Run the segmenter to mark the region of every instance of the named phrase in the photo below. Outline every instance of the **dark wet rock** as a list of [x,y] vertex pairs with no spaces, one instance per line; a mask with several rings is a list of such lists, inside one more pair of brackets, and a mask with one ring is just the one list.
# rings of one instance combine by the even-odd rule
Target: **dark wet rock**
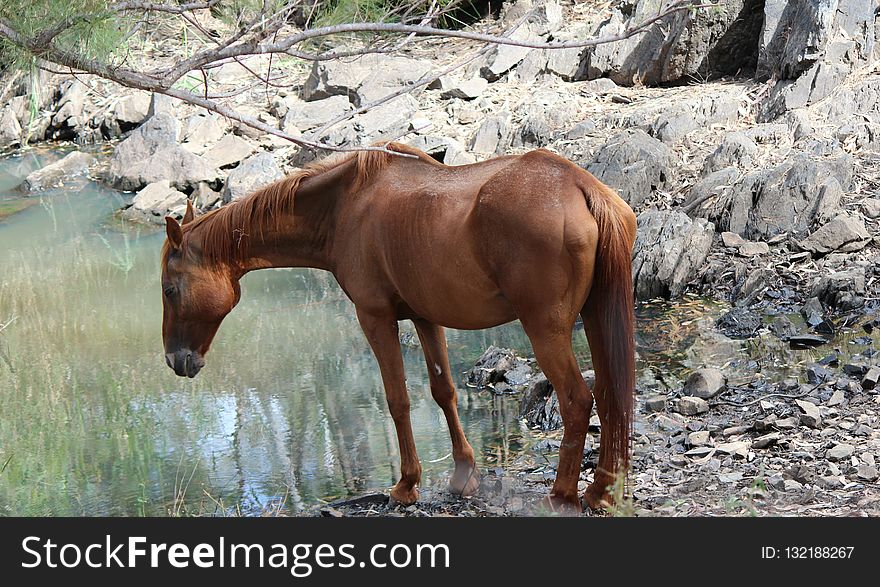
[[711,246],[714,225],[702,219],[693,220],[681,212],[648,210],[638,216],[638,231],[633,253],[632,271],[636,298],[642,300],[663,297],[668,299],[678,297],[705,262]]
[[27,190],[33,192],[59,187],[67,180],[87,174],[91,165],[95,163],[96,159],[92,154],[76,151],[68,154],[60,160],[46,166],[29,174],[24,181],[23,187]]
[[722,333],[731,338],[741,339],[750,338],[756,335],[762,324],[762,320],[759,315],[743,307],[738,307],[732,309],[723,315],[717,320],[716,325]]
[[[562,426],[562,419],[559,411],[558,400],[552,385],[543,374],[537,374],[533,378],[529,386],[523,394],[520,406],[520,416],[526,420],[527,425],[531,428],[537,428],[544,431],[556,430]],[[591,369],[581,373],[591,390],[595,383],[595,374]]]
[[637,206],[658,189],[663,188],[668,180],[673,154],[669,147],[641,130],[630,129],[619,132],[612,136],[585,167],[589,171],[604,183],[615,189],[619,195],[633,207]]
[[813,284],[810,294],[832,307],[845,311],[859,308],[864,305],[864,296],[866,292],[866,277],[864,268],[855,267],[844,271],[837,271],[821,277]]
[[532,379],[534,372],[530,363],[525,359],[516,355],[513,350],[490,346],[466,374],[466,381],[469,386],[480,388],[489,388],[496,392],[501,393],[519,391]]
[[832,321],[826,318],[817,324],[812,328],[813,331],[821,336],[825,336],[829,339],[833,339],[836,334],[836,329]]
[[831,377],[831,373],[829,370],[818,364],[813,364],[808,366],[806,370],[807,380],[811,384],[818,384]]
[[798,329],[790,319],[786,315],[776,316],[769,326],[770,331],[783,341],[788,341],[790,337],[795,335],[798,333]]
[[789,337],[788,341],[791,349],[800,349],[800,350],[818,347],[828,343],[828,339],[820,336],[806,334],[802,335],[797,335]]
[[654,395],[646,398],[645,403],[645,409],[646,413],[653,413],[664,412],[666,409],[666,397],[662,395]]
[[802,307],[800,311],[806,322],[811,327],[817,326],[823,321],[825,312],[821,302],[817,297],[811,297]]
[[432,66],[430,62],[397,55],[369,54],[353,59],[321,61],[314,62],[311,72],[303,87],[302,96],[307,101],[323,100],[332,96],[345,96],[356,106],[361,106],[384,97],[401,88],[412,84],[422,78],[431,71]]
[[692,396],[704,399],[709,399],[722,392],[726,386],[726,379],[719,369],[711,368],[702,368],[691,373],[685,383],[682,394],[686,396]]
[[48,137],[61,140],[76,140],[81,144],[90,144],[100,137],[100,133],[92,124],[92,117],[98,110],[91,98],[91,93],[85,83],[75,78],[63,82],[59,89],[61,95],[47,132]]
[[834,251],[849,252],[858,251],[870,243],[872,238],[866,229],[862,220],[842,213],[798,243],[800,248],[818,256],[827,254]]
[[137,190],[151,183],[167,180],[175,187],[181,189],[194,188],[199,182],[216,180],[217,173],[206,160],[181,147],[177,142],[179,123],[168,114],[159,113],[148,120],[117,146],[112,156],[107,174],[107,181],[114,187],[125,190]]
[[[722,0],[718,9],[693,13],[677,12],[652,25],[648,32],[625,40],[596,46],[585,52],[582,67],[589,78],[608,77],[621,85],[650,85],[686,79],[696,76],[702,78],[735,73],[742,69],[752,69],[757,60],[756,48],[753,40],[760,29],[762,21],[761,4],[758,0]],[[613,9],[609,18],[594,36],[615,35],[656,14],[663,4],[658,0],[640,0],[633,2],[626,2]]]

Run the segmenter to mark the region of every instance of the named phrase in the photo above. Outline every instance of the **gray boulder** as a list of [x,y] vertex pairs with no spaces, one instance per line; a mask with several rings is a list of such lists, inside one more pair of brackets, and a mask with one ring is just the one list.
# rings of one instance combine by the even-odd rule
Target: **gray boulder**
[[[362,144],[368,144],[381,140],[395,140],[408,131],[413,117],[419,110],[419,104],[417,100],[406,93],[356,116],[352,119],[351,126],[360,138]],[[339,132],[343,129],[336,129],[335,132]]]
[[[784,232],[800,232],[808,229],[819,216],[828,212],[827,206],[834,203],[837,188],[847,189],[852,180],[853,164],[850,156],[817,161],[802,153],[795,153],[782,163],[771,169],[753,171],[741,176],[725,186],[722,175],[711,175],[703,181],[719,182],[713,188],[718,196],[694,206],[691,210],[692,214],[716,220],[721,230],[732,232],[753,240],[765,240]],[[699,190],[703,196],[709,185],[699,185]],[[716,174],[728,173],[733,180],[735,173],[722,170]],[[694,204],[699,196],[691,195],[690,202]]]
[[478,98],[487,88],[489,83],[484,77],[474,77],[452,85],[441,93],[441,98],[449,99],[456,98],[467,100],[472,100]]
[[183,148],[177,142],[179,127],[177,120],[165,113],[159,113],[149,119],[118,145],[111,159],[106,179],[114,187],[124,190],[138,190],[148,184],[168,179],[173,187],[183,189],[195,187],[199,182],[216,180],[218,174],[207,161]]
[[473,136],[470,143],[470,149],[475,152],[481,154],[501,154],[506,150],[510,143],[510,138],[512,133],[511,122],[511,116],[508,112],[486,118],[477,130]]
[[861,249],[871,242],[872,238],[866,229],[863,220],[844,214],[840,214],[798,243],[802,249],[810,252],[817,256],[824,255],[834,251],[847,252],[853,252]]
[[144,122],[148,116],[151,99],[150,95],[140,92],[122,98],[116,102],[104,119],[102,126],[102,130],[107,137],[112,138],[119,137],[135,128]]
[[180,219],[185,211],[187,195],[173,188],[168,180],[161,180],[148,185],[136,194],[129,206],[122,211],[122,216],[127,219],[142,222],[149,222],[159,224],[163,223],[165,215],[170,215]]
[[[495,81],[508,72],[524,60],[527,55],[536,50],[531,48],[511,45],[496,45],[489,52],[480,68],[480,75],[489,81]],[[513,39],[537,43],[545,42],[543,38],[528,26],[524,25],[520,27],[509,36]]]
[[60,187],[68,179],[87,174],[91,165],[95,162],[95,157],[87,153],[75,151],[67,155],[58,161],[28,174],[24,182],[24,188],[31,192]]
[[796,79],[806,72],[823,59],[853,65],[866,62],[870,59],[875,40],[874,8],[871,2],[863,0],[764,0],[764,19],[759,40],[759,53],[756,73],[763,80],[775,75],[778,79]]
[[[534,376],[528,387],[523,394],[520,404],[520,417],[524,419],[529,428],[535,428],[544,431],[558,430],[563,424],[559,408],[558,398],[552,385],[543,373]],[[581,373],[589,388],[593,389],[595,382],[595,374],[593,370],[586,370]]]
[[275,162],[274,158],[268,153],[262,152],[254,155],[241,162],[238,167],[231,171],[224,186],[222,194],[223,202],[227,203],[242,198],[257,189],[282,178],[284,175]]
[[352,104],[346,96],[336,95],[323,99],[310,102],[302,102],[288,103],[288,107],[282,123],[283,130],[288,133],[305,132],[322,126],[346,112],[352,110]]
[[[760,0],[721,0],[717,9],[699,11],[693,14],[689,11],[681,11],[670,15],[653,24],[645,34],[637,35],[621,41],[596,46],[585,51],[582,67],[588,78],[609,77],[620,85],[631,86],[637,84],[651,85],[693,78],[700,79],[734,73],[745,68],[753,67],[757,59],[754,36],[761,26],[763,15],[760,10]],[[661,0],[628,0],[612,9],[611,16],[595,35],[602,36],[618,34],[660,12],[665,2]]]
[[90,122],[97,109],[91,99],[88,87],[76,78],[63,82],[60,88],[61,97],[54,115],[52,116],[48,133],[52,138],[69,140],[77,139],[81,142],[93,142],[87,139],[96,131],[90,127]]
[[239,137],[232,134],[228,134],[208,149],[204,155],[205,160],[213,167],[219,169],[236,165],[241,161],[249,156],[255,151],[255,147],[247,141]]
[[400,56],[377,54],[369,54],[352,59],[315,62],[302,90],[302,97],[307,101],[321,100],[336,95],[346,96],[357,107],[381,98],[404,86],[410,85],[423,77],[431,71],[431,62]]
[[22,137],[22,130],[18,118],[12,108],[5,107],[0,110],[0,149],[16,146],[20,144]]
[[740,167],[748,169],[752,166],[752,158],[757,154],[758,148],[756,143],[742,132],[733,132],[724,136],[721,142],[714,152],[707,157],[702,171],[703,175],[708,175],[716,171],[729,167]]
[[522,124],[512,138],[512,147],[543,147],[552,142],[556,135],[577,116],[579,109],[577,102],[555,91],[541,91],[532,95],[527,103],[517,108],[522,120]]
[[848,270],[833,272],[816,280],[811,289],[811,294],[832,307],[845,311],[858,308],[864,305],[864,299],[866,283],[865,269],[861,267],[855,267]]
[[665,186],[673,159],[673,153],[665,144],[640,130],[624,130],[612,136],[585,167],[601,181],[616,190],[621,197],[634,208],[641,204],[651,193]]
[[713,397],[722,391],[726,385],[726,380],[720,369],[710,368],[703,368],[692,372],[686,381],[681,395],[700,398],[705,400]]
[[633,253],[632,270],[636,299],[643,300],[661,297],[669,299],[677,297],[683,293],[688,283],[694,278],[706,259],[711,248],[714,225],[703,219],[693,220],[683,213],[676,211],[660,211],[651,209],[638,215],[638,231]]
[[872,2],[861,0],[764,0],[765,19],[759,40],[758,76],[762,79],[772,78],[780,80],[761,106],[760,119],[769,120],[789,110],[818,102],[837,89],[851,71],[871,61],[875,42],[875,7]]
[[226,134],[228,127],[224,118],[212,112],[201,112],[189,117],[186,122],[186,127],[183,133],[183,142],[187,145],[189,149],[200,154],[204,152],[208,146],[218,141]]

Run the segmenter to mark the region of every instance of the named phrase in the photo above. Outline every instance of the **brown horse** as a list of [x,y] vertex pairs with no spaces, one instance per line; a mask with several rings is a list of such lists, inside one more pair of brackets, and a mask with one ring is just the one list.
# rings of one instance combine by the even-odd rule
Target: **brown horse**
[[[451,437],[455,466],[450,485],[454,492],[471,495],[479,486],[473,451],[459,423],[455,388],[447,355],[444,327],[479,330],[519,319],[532,344],[538,362],[557,392],[564,428],[557,475],[549,501],[554,509],[581,510],[576,489],[594,396],[601,425],[601,445],[598,470],[583,499],[590,508],[610,502],[609,486],[628,468],[634,387],[633,299],[630,264],[637,222],[631,208],[613,191],[574,164],[544,149],[453,168],[440,164],[423,152],[396,143],[387,147],[410,157],[373,150],[329,158],[197,219],[189,205],[182,224],[167,216],[167,239],[162,253],[163,337],[167,363],[180,376],[194,377],[203,366],[205,355],[220,324],[240,299],[239,279],[251,270],[276,267],[311,267],[331,271],[355,306],[358,320],[377,359],[400,446],[401,478],[390,493],[396,501],[407,504],[417,501],[421,471],[410,423],[410,407],[398,334],[398,320],[413,321],[427,362],[432,395],[445,414]],[[572,350],[572,329],[579,313],[583,319],[596,375],[594,390],[588,389]]]

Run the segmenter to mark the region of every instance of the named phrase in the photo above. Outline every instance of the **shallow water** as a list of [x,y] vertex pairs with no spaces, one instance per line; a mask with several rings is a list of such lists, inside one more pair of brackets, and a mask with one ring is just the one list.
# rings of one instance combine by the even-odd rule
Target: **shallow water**
[[[166,366],[162,355],[159,253],[164,234],[152,228],[122,223],[112,214],[128,197],[84,179],[38,196],[34,205],[0,220],[0,515],[171,515],[294,512],[324,500],[391,487],[397,475],[397,444],[377,368],[348,301],[329,274],[311,270],[265,270],[244,277],[242,301],[221,327],[205,368],[196,380],[179,379]],[[747,346],[715,333],[710,324],[724,310],[719,304],[694,299],[676,304],[647,304],[639,308],[640,379],[674,385],[693,367],[731,364],[745,375],[756,366]],[[465,388],[462,374],[491,343],[530,354],[530,344],[516,323],[482,332],[448,331],[450,359],[458,378],[460,418],[482,466],[504,467],[530,448],[535,439],[518,418],[519,399]],[[421,351],[404,345],[415,437],[427,485],[446,475],[452,464],[446,422],[431,398]],[[19,207],[22,199],[15,189],[27,172],[59,156],[61,151],[32,151],[0,159],[0,206]],[[573,333],[578,357],[586,367],[589,355],[582,331]]]

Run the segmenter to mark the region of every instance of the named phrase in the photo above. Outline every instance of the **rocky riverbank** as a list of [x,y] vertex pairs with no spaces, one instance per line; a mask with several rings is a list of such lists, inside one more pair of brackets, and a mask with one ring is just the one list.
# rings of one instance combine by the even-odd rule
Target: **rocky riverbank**
[[[725,312],[706,326],[750,349],[753,365],[734,365],[717,356],[700,366],[710,370],[666,378],[652,370],[643,344],[633,478],[633,512],[678,515],[740,513],[855,515],[880,513],[877,466],[880,453],[877,335],[880,313],[880,55],[875,2],[848,0],[796,10],[797,3],[784,0],[723,0],[720,7],[694,17],[681,12],[640,36],[595,48],[554,51],[500,45],[452,73],[333,125],[337,120],[441,70],[471,49],[461,40],[408,44],[400,53],[310,64],[292,60],[282,65],[300,72],[301,83],[289,88],[256,87],[228,98],[236,108],[288,133],[343,146],[397,139],[419,147],[450,166],[543,146],[568,157],[616,189],[637,211],[639,231],[633,258],[634,289],[640,301],[697,294],[725,303]],[[30,196],[79,174],[90,174],[133,195],[121,215],[132,222],[159,222],[167,214],[182,215],[187,198],[206,211],[223,205],[315,158],[313,151],[164,97],[132,92],[89,77],[46,76],[35,99],[40,113],[33,118],[25,79],[0,84],[0,148],[17,148],[25,138],[116,145],[108,159],[77,151],[29,176],[20,189]],[[463,502],[438,497],[414,513],[521,514],[531,512],[527,495],[545,495],[559,436],[552,390],[528,361],[508,359],[513,366],[472,383],[495,392],[523,393],[523,415],[545,444],[546,463],[524,461],[513,471],[486,471],[483,497]],[[655,0],[571,3],[521,1],[506,7],[493,27],[504,31],[529,14],[512,35],[540,42],[618,33],[660,7]],[[208,73],[213,92],[233,94],[253,81],[250,71],[269,72],[270,60],[256,57],[243,66],[232,62]],[[334,508],[344,513],[397,511],[368,501]],[[767,369],[767,361],[780,358],[774,349],[787,349],[788,373]],[[585,484],[597,453],[585,455]]]

